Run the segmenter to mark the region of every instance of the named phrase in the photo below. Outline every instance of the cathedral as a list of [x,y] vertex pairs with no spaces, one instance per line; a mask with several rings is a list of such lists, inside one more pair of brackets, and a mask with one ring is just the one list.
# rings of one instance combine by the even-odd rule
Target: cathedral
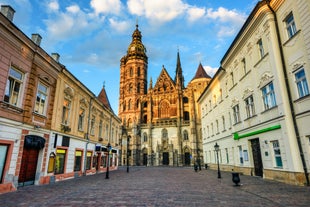
[[146,54],[146,49],[142,42],[142,36],[137,24],[132,36],[132,40],[128,48],[126,55],[121,58],[120,63],[120,78],[119,115],[123,126],[121,142],[120,165],[129,165],[162,166],[190,166],[196,164],[202,167],[202,140],[201,117],[200,107],[197,102],[198,99],[212,78],[207,74],[200,63],[194,75],[185,88],[179,52],[177,53],[176,62],[176,67],[174,78],[171,77],[163,65],[159,76],[154,85],[151,77],[149,84],[147,80],[148,68],[148,58]]

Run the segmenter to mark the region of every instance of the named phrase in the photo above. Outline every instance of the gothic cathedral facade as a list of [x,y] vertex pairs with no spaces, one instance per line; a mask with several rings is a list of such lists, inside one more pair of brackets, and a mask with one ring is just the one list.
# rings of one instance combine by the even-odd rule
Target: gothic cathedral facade
[[201,64],[198,67],[193,79],[184,88],[184,81],[179,52],[177,54],[175,79],[171,78],[164,66],[162,68],[159,76],[154,86],[151,77],[149,85],[147,81],[148,67],[148,58],[146,54],[146,49],[142,42],[142,36],[136,24],[136,28],[132,35],[132,41],[129,46],[126,55],[121,58],[120,65],[120,83],[119,114],[123,127],[121,145],[121,164],[126,165],[134,165],[157,166],[165,165],[170,166],[189,166],[196,163],[202,167],[202,140],[201,117],[200,108],[197,102],[198,99],[212,78],[206,73]]

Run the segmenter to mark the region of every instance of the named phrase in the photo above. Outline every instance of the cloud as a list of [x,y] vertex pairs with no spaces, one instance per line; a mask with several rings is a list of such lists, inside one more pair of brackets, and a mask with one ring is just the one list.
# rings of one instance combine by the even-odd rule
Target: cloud
[[173,20],[183,13],[187,7],[186,3],[185,5],[181,0],[168,0],[170,1],[164,0],[147,1],[141,0],[128,0],[127,2],[127,6],[130,13],[134,15],[140,16],[144,16],[149,20],[152,22],[162,23]]
[[210,66],[203,66],[203,67],[209,76],[213,77],[216,72],[218,69],[219,68],[214,68]]
[[191,22],[195,21],[201,18],[205,15],[206,11],[204,8],[192,7],[188,9],[187,12],[188,16],[188,20]]
[[59,4],[57,0],[53,0],[49,2],[48,1],[47,9],[48,7],[48,11],[50,11],[54,12],[59,10]]
[[66,10],[71,13],[77,13],[81,10],[80,9],[78,5],[72,5],[68,7],[67,6]]
[[113,29],[121,33],[125,32],[123,31],[128,31],[129,27],[130,27],[130,23],[129,23],[126,21],[118,21],[113,18],[110,18],[109,21],[110,24]]
[[99,13],[108,14],[119,14],[121,10],[122,5],[120,0],[91,0],[90,4],[93,9],[94,9],[96,14],[101,14]]

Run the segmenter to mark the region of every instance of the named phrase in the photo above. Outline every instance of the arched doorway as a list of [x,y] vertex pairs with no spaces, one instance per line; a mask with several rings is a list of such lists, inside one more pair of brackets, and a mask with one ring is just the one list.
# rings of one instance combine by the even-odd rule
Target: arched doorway
[[143,156],[142,154],[143,160],[143,165],[147,166],[148,160],[147,150],[145,147],[142,151]]
[[190,149],[186,147],[184,150],[184,165],[189,166],[191,163],[191,156]]

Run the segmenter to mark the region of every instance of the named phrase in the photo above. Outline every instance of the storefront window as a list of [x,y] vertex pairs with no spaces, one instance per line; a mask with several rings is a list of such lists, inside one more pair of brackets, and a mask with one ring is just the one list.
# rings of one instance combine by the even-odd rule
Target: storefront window
[[76,151],[75,154],[75,160],[74,171],[79,171],[81,170],[82,156],[82,151]]
[[65,163],[66,154],[66,150],[64,149],[57,149],[56,154],[55,172],[55,174],[60,174],[64,173]]

